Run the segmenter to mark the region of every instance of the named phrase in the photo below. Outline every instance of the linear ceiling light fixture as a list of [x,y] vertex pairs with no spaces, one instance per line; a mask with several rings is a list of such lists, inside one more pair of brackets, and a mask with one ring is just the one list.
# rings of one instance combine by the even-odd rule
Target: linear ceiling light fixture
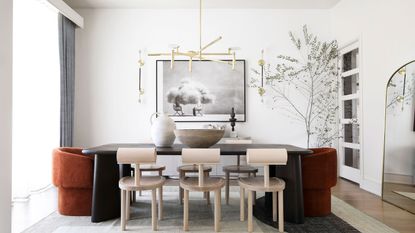
[[[204,46],[202,46],[202,0],[200,0],[199,3],[199,50],[195,51],[196,50],[192,50],[185,52],[179,50],[180,45],[170,45],[172,51],[168,53],[149,53],[148,56],[171,56],[171,69],[173,69],[176,56],[184,56],[188,57],[189,61],[189,71],[192,72],[192,62],[194,59],[199,60],[212,61],[226,64],[231,65],[232,69],[235,69],[236,58],[235,51],[236,50],[240,49],[235,47],[231,47],[225,52],[205,52],[205,50],[215,44],[223,38],[220,36],[216,39],[212,41]],[[219,56],[224,57],[231,57],[230,61],[226,61],[215,58]]]

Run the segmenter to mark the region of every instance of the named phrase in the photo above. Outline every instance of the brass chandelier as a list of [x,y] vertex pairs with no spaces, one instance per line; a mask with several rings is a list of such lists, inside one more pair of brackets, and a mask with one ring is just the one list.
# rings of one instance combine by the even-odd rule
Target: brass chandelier
[[[190,72],[192,71],[192,62],[194,59],[198,60],[211,61],[231,65],[232,69],[235,69],[236,57],[235,52],[238,48],[232,47],[228,48],[226,52],[205,52],[205,50],[215,44],[223,38],[220,36],[216,39],[212,41],[204,46],[202,46],[202,0],[200,0],[199,3],[199,50],[192,50],[185,52],[179,50],[180,45],[171,45],[171,52],[163,53],[149,53],[148,56],[169,56],[171,59],[171,69],[173,69],[175,60],[177,56],[183,56],[188,57],[189,61],[188,67]],[[226,61],[215,58],[213,58],[219,56],[224,57],[230,57],[230,61]]]

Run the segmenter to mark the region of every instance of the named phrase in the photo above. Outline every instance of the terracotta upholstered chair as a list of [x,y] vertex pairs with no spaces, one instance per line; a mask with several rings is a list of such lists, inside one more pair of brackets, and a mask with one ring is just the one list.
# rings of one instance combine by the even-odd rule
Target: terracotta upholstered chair
[[58,148],[53,150],[53,183],[58,189],[58,210],[60,214],[72,216],[91,216],[93,172],[94,161],[92,157],[88,156],[82,154],[82,148]]
[[314,216],[325,216],[331,213],[331,187],[335,186],[337,181],[337,154],[336,149],[330,148],[319,148],[315,149],[311,149],[314,153],[310,155],[302,156],[302,175],[304,199],[304,208],[305,216],[313,217]]

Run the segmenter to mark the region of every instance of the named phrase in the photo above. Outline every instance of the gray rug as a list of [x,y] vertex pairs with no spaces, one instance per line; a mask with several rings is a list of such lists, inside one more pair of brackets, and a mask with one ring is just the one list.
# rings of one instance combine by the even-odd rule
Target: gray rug
[[[69,217],[60,215],[55,212],[50,215],[24,232],[30,233],[34,232],[73,233],[88,232],[92,233],[99,232],[120,232],[120,224],[119,219],[112,220],[95,224],[90,222],[90,217]],[[332,233],[351,232],[361,232],[362,229],[371,229],[377,232],[394,232],[391,229],[369,217],[363,223],[364,227],[358,230],[350,224],[333,214],[326,217],[306,218],[305,224],[293,224],[286,222],[285,227],[286,232],[312,233],[316,232],[321,233],[328,232]],[[197,196],[191,196],[189,207],[189,220],[190,232],[213,232],[213,205],[207,206],[205,201]],[[159,227],[158,232],[182,232],[182,207],[178,202],[177,195],[168,196],[164,202],[164,219],[158,222]],[[131,219],[127,224],[127,231],[152,232],[151,227],[151,207],[146,197],[141,197],[141,200],[133,204],[131,211]],[[221,232],[247,232],[247,222],[239,222],[239,199],[232,195],[230,205],[222,205],[222,213]],[[258,221],[254,217],[254,232],[277,232],[277,229],[271,227]],[[344,209],[350,208],[350,206],[341,206],[346,204],[338,199],[334,201],[335,208]],[[358,215],[352,212],[356,209],[346,211],[353,215]],[[362,223],[356,222],[357,227],[362,226]],[[350,220],[350,216],[345,216]]]

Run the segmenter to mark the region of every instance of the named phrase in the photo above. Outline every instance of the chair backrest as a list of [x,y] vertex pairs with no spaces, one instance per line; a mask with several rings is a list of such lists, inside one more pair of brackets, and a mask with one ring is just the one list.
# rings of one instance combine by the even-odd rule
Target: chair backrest
[[135,164],[135,184],[139,186],[141,175],[140,168],[140,164],[152,164],[156,162],[157,153],[155,148],[119,148],[117,151],[117,160],[118,164]]
[[203,186],[204,182],[204,178],[203,167],[204,164],[218,164],[220,161],[220,149],[218,148],[211,148],[213,149],[205,148],[183,148],[182,151],[182,163],[185,164],[194,164],[198,165],[198,172],[199,186]]
[[264,167],[264,186],[267,187],[269,186],[269,165],[286,165],[288,157],[288,154],[286,149],[274,149],[270,148],[264,149],[260,148],[262,149],[248,149],[247,152],[247,163],[253,165],[263,165]]

